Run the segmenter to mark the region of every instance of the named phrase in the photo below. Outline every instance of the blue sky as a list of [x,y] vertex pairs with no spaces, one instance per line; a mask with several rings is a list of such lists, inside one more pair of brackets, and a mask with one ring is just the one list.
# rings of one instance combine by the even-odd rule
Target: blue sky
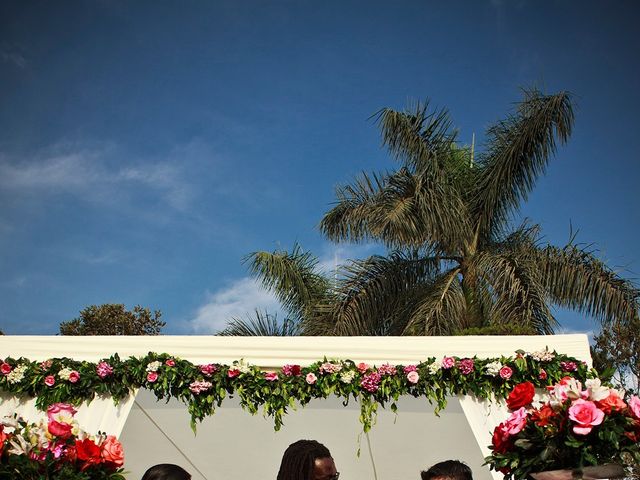
[[[637,2],[476,1],[472,2],[294,1],[190,2],[144,1],[43,2],[10,0],[0,3],[0,328],[10,334],[55,334],[61,321],[72,319],[88,304],[112,303],[139,304],[163,311],[167,334],[214,333],[230,317],[259,307],[275,309],[275,302],[249,279],[240,259],[251,251],[291,247],[295,241],[317,254],[328,268],[337,259],[367,256],[375,246],[334,245],[321,238],[316,225],[334,200],[334,187],[362,172],[395,166],[380,145],[379,132],[369,116],[382,107],[403,108],[410,100],[430,98],[434,106],[447,107],[464,143],[475,133],[480,144],[486,127],[505,115],[520,98],[520,87],[536,85],[548,92],[571,90],[577,102],[575,130],[569,144],[561,148],[520,214],[541,224],[547,241],[562,245],[568,240],[570,225],[579,230],[578,241],[595,244],[600,256],[629,278],[636,278],[640,265],[637,186],[640,179],[637,140],[640,107],[637,22],[640,6]],[[593,320],[560,311],[557,315],[566,330],[593,330]]]

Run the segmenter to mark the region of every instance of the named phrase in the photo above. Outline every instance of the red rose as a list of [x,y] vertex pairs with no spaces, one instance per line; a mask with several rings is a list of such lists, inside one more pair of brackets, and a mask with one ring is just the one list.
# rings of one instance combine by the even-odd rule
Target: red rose
[[528,405],[532,402],[534,397],[535,391],[534,385],[530,382],[524,382],[515,386],[511,393],[509,395],[507,399],[507,405],[509,409],[514,410]]
[[65,439],[70,437],[72,433],[72,427],[70,424],[57,421],[53,420],[48,422],[48,430],[50,434],[58,437],[62,439]]
[[83,471],[92,465],[99,464],[102,460],[100,447],[88,438],[87,438],[82,441],[76,441],[76,451],[77,459],[84,462],[84,464],[81,468],[82,472]]
[[74,369],[69,375],[69,382],[73,383],[77,383],[80,378],[80,374],[76,371]]
[[540,369],[538,376],[539,379],[542,380],[546,380],[547,378],[547,373],[544,369]]
[[165,365],[169,367],[174,367],[175,365],[175,360],[170,358],[165,361]]
[[146,377],[148,382],[151,383],[153,383],[157,381],[158,377],[158,373],[156,372],[148,372]]
[[619,412],[625,409],[627,405],[614,391],[610,391],[609,396],[604,399],[595,402],[598,408],[605,412],[607,415],[611,414],[614,410]]
[[234,378],[236,377],[241,373],[240,370],[236,369],[229,369],[227,373],[229,379],[230,378]]
[[0,366],[0,372],[5,375],[7,375],[12,371],[12,367],[10,364],[6,363],[3,362]]
[[55,383],[55,377],[52,375],[48,375],[45,379],[44,381],[45,385],[49,386],[50,387],[54,385]]
[[506,453],[512,446],[512,441],[510,435],[504,431],[502,423],[494,429],[492,441],[493,449],[495,453]]

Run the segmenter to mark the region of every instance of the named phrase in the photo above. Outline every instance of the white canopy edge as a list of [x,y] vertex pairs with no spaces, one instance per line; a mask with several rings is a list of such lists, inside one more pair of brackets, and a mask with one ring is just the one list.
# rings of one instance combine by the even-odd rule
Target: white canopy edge
[[548,349],[569,355],[591,364],[588,340],[585,334],[534,336],[466,336],[444,337],[241,337],[203,336],[0,336],[0,356],[17,358],[22,356],[32,360],[42,361],[51,358],[61,357],[96,362],[117,352],[121,358],[145,356],[148,352],[168,353],[196,364],[214,362],[229,364],[240,359],[263,368],[277,368],[287,364],[307,365],[325,357],[329,359],[345,359],[379,365],[384,363],[407,364],[423,361],[429,357],[451,356],[489,358],[503,355],[511,356],[519,349],[530,352]]

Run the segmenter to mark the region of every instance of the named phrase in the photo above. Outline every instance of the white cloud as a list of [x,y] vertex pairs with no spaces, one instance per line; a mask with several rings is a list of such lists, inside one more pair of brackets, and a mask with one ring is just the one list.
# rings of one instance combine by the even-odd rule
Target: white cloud
[[104,202],[110,204],[117,200],[123,200],[122,192],[137,193],[141,186],[145,191],[155,193],[164,202],[175,209],[181,211],[187,209],[194,194],[183,178],[182,171],[175,162],[168,161],[150,162],[127,162],[127,166],[113,166],[114,161],[127,155],[112,147],[106,146],[91,149],[75,148],[71,146],[56,146],[49,153],[26,161],[11,161],[6,157],[0,157],[0,185],[3,189],[30,193],[66,193],[75,194],[86,200]]
[[273,295],[262,288],[260,284],[250,277],[244,277],[208,296],[206,303],[198,308],[194,318],[188,322],[195,333],[214,333],[224,328],[229,320],[235,317],[243,318],[250,314],[256,309],[276,313],[281,317],[279,303]]

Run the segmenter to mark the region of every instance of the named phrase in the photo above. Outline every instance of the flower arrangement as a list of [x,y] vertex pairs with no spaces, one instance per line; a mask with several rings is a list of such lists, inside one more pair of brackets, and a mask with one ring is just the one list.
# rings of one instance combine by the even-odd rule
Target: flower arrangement
[[78,405],[99,395],[111,397],[116,402],[138,388],[150,389],[159,400],[177,399],[187,405],[194,430],[197,421],[213,414],[227,396],[238,395],[243,408],[253,414],[261,411],[274,419],[275,429],[279,429],[288,410],[296,405],[304,406],[313,399],[335,396],[346,402],[353,398],[359,402],[361,411],[360,419],[365,431],[370,430],[379,406],[396,410],[396,401],[403,395],[425,398],[439,410],[445,407],[448,395],[472,394],[480,398],[503,398],[520,382],[530,382],[538,387],[549,385],[568,374],[582,381],[598,374],[575,358],[546,350],[530,353],[519,351],[513,356],[490,358],[447,356],[440,358],[432,357],[413,365],[369,365],[346,359],[323,359],[306,366],[294,364],[285,365],[276,371],[265,371],[239,360],[229,365],[213,362],[197,365],[166,353],[150,353],[142,358],[132,357],[122,360],[117,354],[96,363],[56,357],[40,363],[23,358],[0,360],[0,391],[35,397],[37,406],[43,409],[52,403],[65,402]]
[[19,417],[5,419],[0,425],[0,478],[20,478],[26,480],[46,479],[55,480],[124,480],[122,465],[124,460],[122,446],[114,436],[101,434],[92,436],[81,430],[74,418],[76,411],[72,405],[57,402],[47,409],[47,420],[39,423],[28,423]]
[[579,380],[567,376],[554,385],[547,387],[547,400],[534,404],[535,391],[533,384],[526,382],[516,385],[507,398],[507,405],[512,412],[509,418],[494,429],[491,447],[492,454],[485,459],[492,469],[505,473],[505,479],[522,479],[534,472],[567,469],[579,469],[589,466],[613,463],[632,466],[640,464],[640,400],[635,394],[625,399],[624,393],[604,385],[597,378],[586,380],[584,386]]

